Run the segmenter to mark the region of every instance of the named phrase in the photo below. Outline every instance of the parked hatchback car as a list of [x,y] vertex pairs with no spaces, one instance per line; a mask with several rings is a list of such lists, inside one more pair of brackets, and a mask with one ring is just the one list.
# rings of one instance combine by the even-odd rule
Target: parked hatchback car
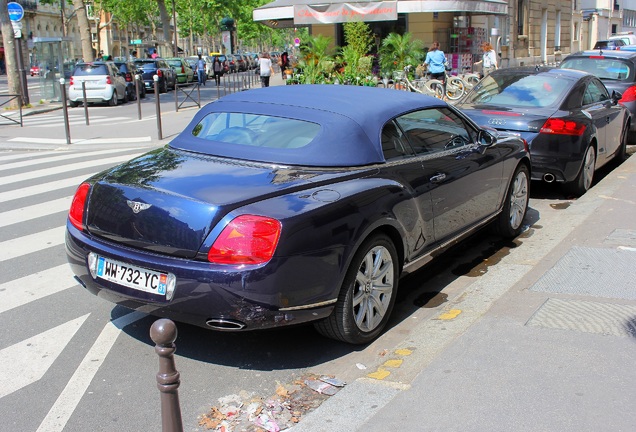
[[135,65],[142,74],[142,79],[147,90],[154,90],[154,75],[158,75],[158,89],[160,93],[166,93],[169,89],[173,89],[176,87],[177,79],[176,73],[168,63],[163,59],[158,58],[154,59],[139,59],[134,61]]
[[446,102],[417,94],[357,86],[302,85],[273,87],[231,94],[203,107],[184,130],[168,145],[95,176],[80,185],[71,203],[66,236],[69,263],[79,282],[91,292],[123,306],[221,331],[253,330],[312,322],[321,334],[350,343],[368,343],[379,335],[388,322],[397,296],[399,277],[415,270],[443,250],[488,223],[503,237],[519,235],[528,204],[530,160],[524,140],[507,133],[484,130]]
[[107,103],[112,106],[116,105],[120,102],[124,103],[128,101],[128,94],[125,80],[120,74],[118,68],[111,62],[91,62],[76,64],[70,77],[69,84],[68,97],[70,106],[75,107],[84,102],[84,89],[86,93],[86,101],[90,103]]
[[504,131],[519,134],[529,145],[532,162],[532,179],[561,183],[569,193],[579,196],[583,194],[591,187],[595,170],[615,158],[623,160],[626,156],[626,144],[630,121],[629,110],[617,103],[621,96],[617,91],[610,93],[598,78],[590,74],[575,70],[527,67],[498,69],[479,82],[457,107],[478,123]]
[[619,102],[631,112],[631,119],[628,140],[628,144],[636,144],[636,47],[627,46],[619,51],[585,51],[574,53],[566,57],[559,66],[562,68],[573,69],[587,72],[599,78],[610,92],[617,91],[623,95]]
[[139,75],[140,82],[138,83],[139,91],[139,98],[145,98],[146,94],[146,89],[144,84],[141,80],[141,74],[136,67],[133,62],[120,60],[112,61],[117,67],[121,76],[123,77],[126,82],[126,86],[129,100],[136,100],[137,91],[135,87],[135,76]]
[[165,58],[166,62],[174,69],[177,75],[177,82],[183,84],[190,83],[194,82],[194,77],[195,75],[194,70],[189,63],[185,61],[185,59],[178,57],[172,58]]

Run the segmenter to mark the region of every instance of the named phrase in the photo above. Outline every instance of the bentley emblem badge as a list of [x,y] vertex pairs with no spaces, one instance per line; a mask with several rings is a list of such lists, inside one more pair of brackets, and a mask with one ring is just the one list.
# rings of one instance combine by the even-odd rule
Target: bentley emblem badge
[[132,209],[133,213],[138,213],[151,207],[151,204],[149,204],[128,200],[127,201],[128,206]]

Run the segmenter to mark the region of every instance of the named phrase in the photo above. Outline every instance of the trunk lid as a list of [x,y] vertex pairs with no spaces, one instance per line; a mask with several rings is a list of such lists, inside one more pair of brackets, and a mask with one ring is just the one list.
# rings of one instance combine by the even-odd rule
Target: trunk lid
[[190,152],[164,148],[139,157],[92,178],[94,182],[89,198],[86,225],[91,234],[135,248],[192,259],[210,231],[228,212],[252,202],[316,186],[319,183],[328,183],[351,174],[350,170],[323,170],[279,167],[271,165],[213,157]]

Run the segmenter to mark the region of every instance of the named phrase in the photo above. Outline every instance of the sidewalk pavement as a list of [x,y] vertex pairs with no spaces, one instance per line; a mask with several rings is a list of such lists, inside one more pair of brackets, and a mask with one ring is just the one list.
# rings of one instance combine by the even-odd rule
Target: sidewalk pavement
[[538,212],[529,230],[520,236],[520,245],[474,280],[464,293],[450,300],[436,318],[422,322],[403,344],[384,357],[386,362],[363,378],[350,383],[291,428],[292,432],[481,431],[632,431],[636,430],[636,258],[636,157],[631,157],[578,200],[565,202],[557,223],[543,226]]

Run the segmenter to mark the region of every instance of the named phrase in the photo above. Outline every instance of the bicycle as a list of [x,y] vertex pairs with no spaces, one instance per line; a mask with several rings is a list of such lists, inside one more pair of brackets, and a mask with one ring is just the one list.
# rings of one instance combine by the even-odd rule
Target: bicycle
[[412,91],[442,99],[444,98],[445,91],[444,88],[444,83],[440,80],[435,79],[430,77],[428,72],[426,72],[423,78],[417,79],[410,81],[408,77],[408,73],[411,66],[407,65],[404,69],[404,79],[409,89]]

